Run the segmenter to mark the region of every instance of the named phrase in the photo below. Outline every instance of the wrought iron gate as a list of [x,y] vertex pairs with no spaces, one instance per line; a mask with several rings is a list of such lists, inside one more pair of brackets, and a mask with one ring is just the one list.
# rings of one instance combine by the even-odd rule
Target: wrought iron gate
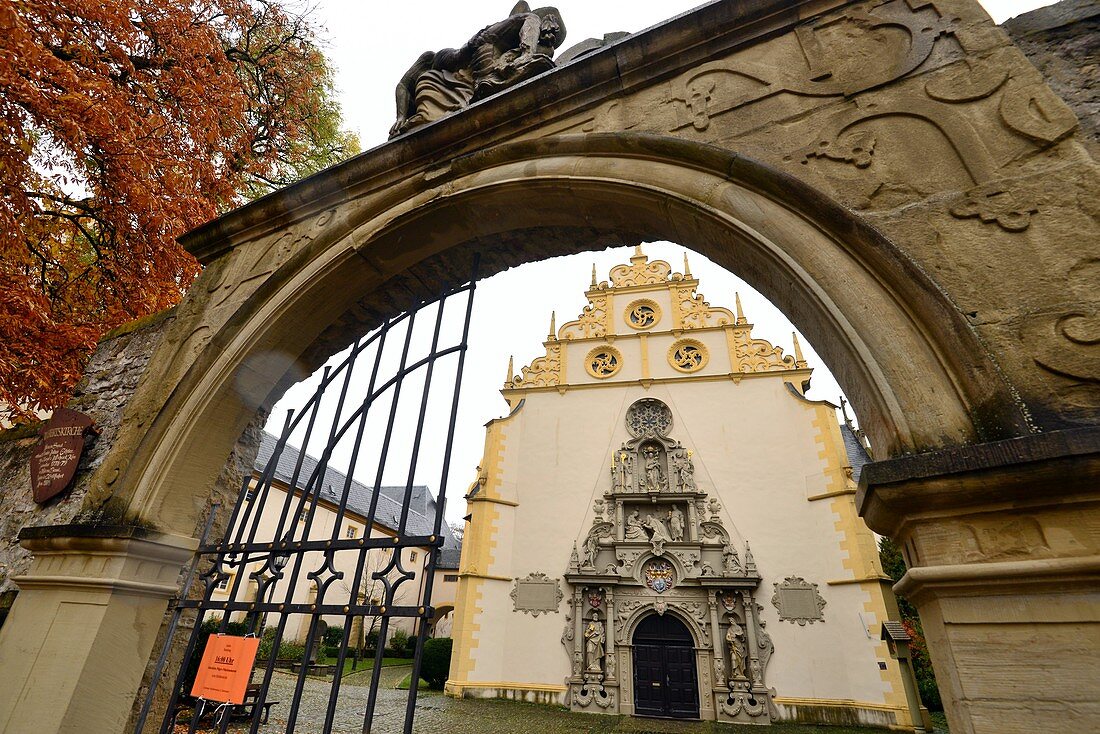
[[[321,637],[322,617],[339,617],[344,623],[324,714],[323,732],[341,734],[348,729],[334,729],[344,666],[356,653],[352,632],[379,624],[367,698],[362,704],[362,732],[371,732],[379,699],[379,680],[391,619],[415,619],[416,640],[410,683],[404,707],[404,732],[411,733],[425,638],[434,612],[431,601],[434,572],[446,531],[443,525],[447,483],[477,274],[476,258],[469,281],[390,320],[352,346],[345,360],[322,372],[319,384],[298,411],[289,411],[260,478],[245,478],[221,541],[208,543],[204,537],[169,626],[168,637],[136,725],[136,734],[155,730],[147,720],[183,610],[198,610],[158,732],[237,731],[246,723],[251,734],[266,724],[272,698],[272,681],[291,620],[306,628],[304,655],[294,674],[292,692],[281,691],[276,715],[287,720],[278,729],[289,734],[306,718],[315,726],[322,711],[303,711],[303,693],[311,670],[310,653]],[[262,637],[245,704],[234,707],[190,698],[199,648],[204,642],[203,621],[217,620],[217,632]],[[426,518],[410,509],[418,464],[430,449],[442,455],[434,517]],[[414,603],[407,603],[407,588],[418,575],[405,566],[419,549],[428,549]],[[383,481],[407,455],[408,467],[403,483],[383,491]],[[201,598],[190,599],[188,591],[196,574],[203,585]],[[348,517],[358,518],[363,530],[353,538]],[[373,474],[374,485],[364,485],[352,477]],[[338,454],[346,473],[328,466]],[[454,343],[442,344],[448,332],[462,334]],[[429,411],[429,404],[449,406],[449,412]],[[322,446],[315,457],[307,455],[313,443]]]

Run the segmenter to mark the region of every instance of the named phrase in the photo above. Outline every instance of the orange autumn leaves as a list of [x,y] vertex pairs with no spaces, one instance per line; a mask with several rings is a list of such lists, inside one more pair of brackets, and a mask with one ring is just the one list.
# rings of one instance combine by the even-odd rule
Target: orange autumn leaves
[[174,238],[243,201],[320,169],[358,151],[356,138],[340,130],[340,112],[333,98],[331,75],[308,22],[274,3],[255,0],[17,0],[0,6],[0,347],[0,412],[61,405],[66,401],[96,340],[110,328],[177,303],[200,269]]

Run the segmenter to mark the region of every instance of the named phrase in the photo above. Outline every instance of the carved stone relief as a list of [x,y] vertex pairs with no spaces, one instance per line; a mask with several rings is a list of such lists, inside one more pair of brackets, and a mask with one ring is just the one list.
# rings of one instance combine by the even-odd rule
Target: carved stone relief
[[[763,630],[752,595],[760,581],[747,544],[743,556],[735,549],[720,514],[722,505],[697,485],[694,454],[668,435],[674,422],[667,404],[648,397],[633,404],[626,413],[626,426],[632,437],[613,453],[607,491],[592,502],[592,525],[570,559],[565,581],[572,587],[571,627],[561,638],[571,662],[569,705],[578,710],[600,708],[616,712],[620,700],[630,700],[631,659],[628,648],[633,628],[648,614],[672,614],[687,624],[699,646],[698,669],[701,710],[711,710],[722,720],[767,723],[772,692],[764,683],[771,642]],[[726,613],[720,620],[716,610],[720,604]]]

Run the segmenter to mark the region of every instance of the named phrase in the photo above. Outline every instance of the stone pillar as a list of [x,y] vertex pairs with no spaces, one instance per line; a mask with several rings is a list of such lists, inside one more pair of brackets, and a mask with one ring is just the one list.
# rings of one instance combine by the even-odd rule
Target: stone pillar
[[1100,731],[1100,679],[1095,670],[1100,655],[1100,430],[1092,428],[1043,434],[879,462],[864,467],[857,499],[861,514],[874,531],[890,536],[902,547],[908,571],[894,590],[914,603],[919,611],[952,734],[996,734],[1019,731]]
[[198,547],[195,539],[161,534],[133,527],[56,526],[24,529],[20,535],[21,544],[36,556],[28,573],[14,579],[21,591],[0,634],[0,670],[5,684],[0,687],[0,732],[123,734],[171,597],[175,596],[181,567]]
[[606,650],[605,665],[606,682],[614,683],[618,676],[616,661],[616,640],[614,620],[615,614],[614,587],[605,587],[604,601],[606,610],[605,631]]

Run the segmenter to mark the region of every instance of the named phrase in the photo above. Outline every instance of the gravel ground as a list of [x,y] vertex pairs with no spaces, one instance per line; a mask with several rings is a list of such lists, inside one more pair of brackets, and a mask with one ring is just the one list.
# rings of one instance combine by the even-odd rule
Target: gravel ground
[[[712,722],[689,722],[571,713],[557,707],[502,701],[450,699],[437,692],[421,692],[418,697],[414,731],[418,734],[651,734],[756,734],[760,729]],[[407,665],[383,669],[373,734],[398,734],[402,731],[407,692],[392,688],[411,670]],[[358,673],[345,678],[342,685],[332,734],[361,734],[364,711],[368,693],[369,673]],[[330,681],[307,678],[294,734],[322,734]],[[287,717],[295,676],[278,673],[273,678],[269,699],[284,702],[272,707],[270,723],[261,729],[262,734],[281,734],[286,731]],[[871,734],[882,730],[786,725],[774,725],[765,731],[769,734]]]

